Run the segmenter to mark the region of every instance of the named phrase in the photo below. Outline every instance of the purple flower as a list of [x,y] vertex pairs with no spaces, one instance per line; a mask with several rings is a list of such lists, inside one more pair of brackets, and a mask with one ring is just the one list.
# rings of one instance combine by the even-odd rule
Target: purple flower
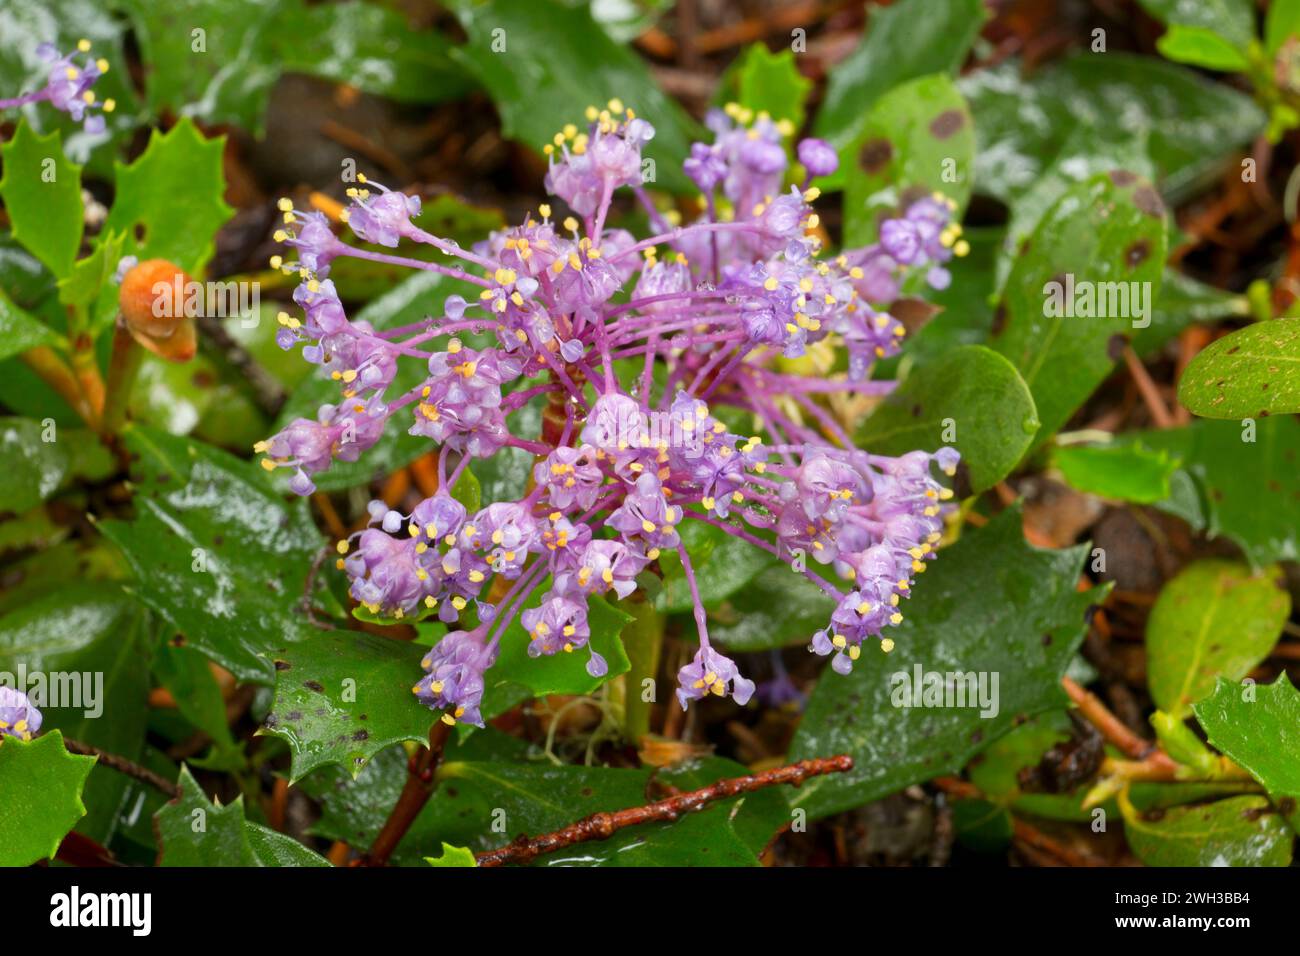
[[690,155],[683,163],[683,168],[688,177],[706,194],[712,192],[727,174],[727,165],[714,146],[697,142],[692,144]]
[[548,656],[563,651],[570,652],[585,645],[590,635],[587,619],[586,601],[568,599],[562,596],[553,596],[544,600],[541,606],[525,610],[520,617],[522,626],[531,638],[527,651],[529,657]]
[[730,696],[740,705],[747,703],[755,689],[754,682],[741,676],[735,662],[707,646],[702,646],[690,664],[683,666],[678,672],[677,678],[678,682],[677,697],[682,708],[686,709],[689,701],[701,699],[711,693],[717,696]]
[[525,506],[516,502],[499,502],[487,506],[461,527],[459,538],[461,547],[484,553],[493,571],[511,579],[518,576],[530,551],[539,550],[537,522]]
[[809,177],[819,177],[832,175],[838,168],[839,162],[837,153],[831,145],[824,140],[810,137],[800,141],[797,148],[797,155],[800,162],[805,168]]
[[0,743],[7,736],[29,742],[42,726],[42,714],[29,700],[26,694],[14,688],[0,685]]
[[452,340],[447,351],[435,353],[428,361],[429,377],[421,390],[410,434],[428,437],[458,452],[481,458],[489,457],[505,444],[508,437],[502,405],[501,385],[520,374],[520,364],[494,349],[479,351],[463,347],[458,340]]
[[[401,238],[412,238],[417,231],[410,220],[421,212],[420,198],[390,190],[386,187],[366,180],[364,176],[358,175],[358,182],[363,183],[362,187],[350,187],[346,192],[353,202],[345,211],[344,219],[358,237],[364,241],[388,247],[397,247]],[[373,186],[381,192],[376,196],[370,191],[369,186]]]
[[627,541],[632,541],[644,546],[648,554],[656,556],[663,548],[675,548],[680,541],[676,526],[683,518],[683,508],[668,504],[661,481],[654,474],[644,473],[637,480],[632,491],[628,492],[621,506],[610,515],[607,524],[622,534]]
[[584,510],[589,509],[594,505],[606,477],[596,462],[596,449],[587,443],[576,448],[565,446],[556,449],[534,467],[534,481],[546,489],[547,500],[556,508],[566,510],[575,506]]
[[37,55],[49,65],[46,84],[36,91],[11,99],[0,99],[0,108],[18,107],[31,103],[46,101],[59,110],[68,113],[75,122],[83,122],[84,131],[92,135],[102,133],[106,126],[103,114],[114,111],[115,103],[111,98],[99,102],[92,88],[96,82],[109,68],[108,60],[102,58],[96,59],[86,56],[78,66],[77,54],[88,54],[91,48],[90,40],[79,40],[76,53],[61,54],[51,43],[41,43],[36,50]]
[[480,711],[484,685],[484,673],[495,662],[497,650],[484,644],[481,633],[461,630],[448,633],[420,661],[427,674],[411,689],[422,703],[434,710],[445,710],[442,720],[450,725],[459,721],[481,727],[485,726]]

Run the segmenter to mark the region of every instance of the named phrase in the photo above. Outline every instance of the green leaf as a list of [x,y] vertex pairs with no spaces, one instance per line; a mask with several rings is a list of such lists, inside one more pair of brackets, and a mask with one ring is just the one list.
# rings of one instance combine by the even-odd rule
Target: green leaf
[[1210,743],[1248,771],[1275,797],[1300,799],[1300,695],[1284,671],[1273,684],[1267,685],[1238,685],[1231,679],[1218,681],[1211,696],[1198,702],[1194,708],[1196,717],[1205,730]]
[[1086,787],[1082,785],[1063,793],[1035,792],[1023,789],[1021,774],[1037,767],[1049,750],[1070,740],[1072,736],[1070,719],[1064,710],[1052,710],[1026,721],[995,741],[970,764],[968,770],[971,781],[993,802],[1021,813],[1043,818],[1071,822],[1086,822],[1090,816],[1080,808]]
[[21,867],[53,857],[64,837],[86,813],[81,792],[97,759],[68,753],[59,730],[53,730],[28,742],[11,737],[0,737],[0,803],[6,810],[0,817],[0,866]]
[[257,823],[247,821],[245,825],[247,840],[257,865],[264,867],[328,867],[332,865],[322,856],[291,837]]
[[1179,384],[1178,397],[1180,402],[1196,415],[1211,418],[1238,419],[1300,412],[1300,318],[1284,318],[1256,323],[1214,341],[1189,363]]
[[837,603],[812,582],[782,562],[767,567],[719,606],[709,610],[709,632],[711,640],[733,651],[753,652],[807,642],[815,631],[825,626]]
[[501,116],[504,135],[540,150],[566,122],[581,123],[587,105],[603,107],[610,98],[618,98],[655,127],[655,137],[643,150],[643,157],[655,160],[655,181],[663,187],[678,192],[691,187],[680,168],[692,140],[700,137],[697,126],[675,101],[661,91],[641,59],[628,48],[613,42],[593,19],[589,9],[547,0],[455,0],[449,4],[468,36],[467,44],[452,49],[452,58],[472,74],[488,92]]
[[1053,451],[1052,462],[1067,483],[1076,490],[1108,499],[1148,504],[1163,500],[1171,494],[1170,479],[1182,463],[1168,452],[1148,449],[1140,442],[1119,444],[1059,446]]
[[[104,312],[117,310],[117,285],[111,282],[122,254],[124,236],[117,234],[106,234],[100,237],[92,253],[75,263],[70,274],[58,282],[58,298],[62,304],[90,309],[102,299],[106,300]],[[92,309],[92,314],[101,310]]]
[[8,358],[39,346],[55,346],[61,342],[62,338],[39,320],[14,304],[4,291],[0,289],[0,359]]
[[974,144],[972,120],[964,100],[946,74],[933,74],[901,84],[877,99],[860,133],[842,157],[841,174],[844,179],[844,246],[865,246],[876,241],[880,219],[896,214],[908,194],[940,192],[957,203],[953,218],[958,221],[970,195]]
[[1043,217],[1011,271],[995,323],[993,343],[1018,368],[1030,390],[1041,422],[1040,441],[1058,430],[1109,374],[1122,346],[1149,313],[1159,288],[1166,252],[1165,207],[1153,188],[1130,173],[1099,175],[1070,188]]
[[269,486],[261,469],[212,447],[138,426],[129,426],[123,440],[135,457],[135,519],[103,521],[100,529],[123,550],[137,579],[136,596],[187,637],[188,642],[242,679],[270,684],[272,669],[267,654],[287,641],[300,641],[318,633],[301,610],[309,568],[324,544],[302,499],[286,504]]
[[1294,835],[1278,814],[1270,808],[1267,800],[1259,796],[1240,796],[1206,804],[1172,808],[1140,814],[1126,798],[1119,800],[1125,823],[1125,834],[1130,848],[1147,866],[1288,866],[1291,860]]
[[1195,28],[1213,34],[1232,47],[1244,49],[1255,37],[1254,4],[1249,0],[1159,0],[1138,0],[1144,9],[1169,27]]
[[[67,441],[45,440],[46,435],[52,436],[58,433],[39,422],[20,418],[0,418],[0,455],[7,465],[0,473],[0,512],[24,513],[50,497],[63,485],[71,465]],[[83,433],[80,440],[96,440]]]
[[[67,581],[77,565],[70,563],[65,567],[64,587],[45,589],[0,617],[0,671],[27,676],[29,690],[43,713],[45,731],[57,728],[70,737],[134,760],[138,757],[144,744],[149,661],[143,633],[144,613],[115,582]],[[89,813],[77,829],[105,844],[116,829],[118,809],[129,784],[128,778],[107,767],[95,767],[85,790]]]
[[734,82],[731,94],[737,103],[758,113],[766,112],[774,121],[788,120],[795,130],[802,128],[805,115],[805,103],[814,83],[799,73],[794,52],[787,49],[772,53],[761,43],[750,44],[729,71],[728,78]]
[[[308,5],[299,0],[180,0],[166,4],[144,0],[116,0],[130,16],[149,70],[146,79],[149,103],[156,114],[165,109],[212,124],[232,123],[259,135],[264,131],[265,110],[274,85],[284,72],[303,73],[404,102],[431,103],[460,97],[470,89],[465,77],[449,62],[449,39],[433,29],[413,29],[403,15],[368,1]],[[201,42],[192,32],[196,29],[204,30]]]
[[1148,151],[1146,132],[1139,129],[1136,135],[1079,125],[1067,138],[1061,148],[1031,185],[1018,195],[1012,205],[1002,250],[997,262],[997,286],[1001,288],[1026,241],[1047,212],[1070,188],[1099,174],[1121,169],[1152,181],[1156,172]]
[[477,863],[473,852],[464,847],[456,847],[443,842],[441,857],[425,857],[429,865],[436,867],[476,867]]
[[1114,140],[1129,136],[1144,136],[1165,197],[1179,200],[1234,161],[1237,149],[1263,131],[1267,117],[1249,96],[1176,64],[1134,54],[1107,52],[1104,56],[1085,52],[1026,76],[1023,64],[1011,60],[991,69],[973,71],[958,82],[975,118],[977,141],[974,180],[980,190],[1004,200],[1013,199],[1030,186],[1080,127],[1095,131],[1100,139]]
[[165,804],[153,817],[160,845],[159,866],[204,867],[324,866],[330,865],[318,854],[294,840],[259,824],[246,821],[242,794],[226,806],[211,802],[186,767],[182,767],[178,782],[182,791],[179,797]]
[[0,157],[3,161],[4,174],[0,181],[0,192],[15,238],[58,277],[69,275],[81,241],[84,211],[81,193],[81,168],[64,157],[60,133],[55,131],[42,138],[25,121],[21,121],[11,141],[0,146]]
[[[357,313],[352,320],[369,322],[379,331],[416,322],[431,314],[440,314],[444,300],[454,293],[471,300],[476,298],[478,289],[468,283],[429,272],[422,272],[405,279]],[[313,476],[320,491],[334,491],[368,483],[376,477],[399,470],[421,455],[437,447],[429,439],[408,434],[410,418],[403,416],[389,426],[379,441],[355,462],[334,462],[326,472]],[[275,428],[281,429],[297,418],[315,419],[319,405],[340,402],[340,385],[323,374],[304,381],[293,393],[281,413]],[[420,361],[403,361],[398,364],[398,371],[390,390],[394,396],[416,387],[426,376],[427,370]],[[277,484],[287,485],[287,476]]]
[[215,251],[215,233],[235,212],[222,199],[225,187],[222,165],[224,137],[205,139],[191,120],[184,118],[164,134],[155,129],[144,152],[131,164],[116,163],[116,197],[103,228],[106,233],[117,231],[127,234],[122,252],[142,258],[162,258],[177,264],[191,276],[200,277]]
[[1156,506],[1180,517],[1212,537],[1223,535],[1237,543],[1255,566],[1300,558],[1300,435],[1300,423],[1288,415],[1241,422],[1199,420],[1186,427],[1136,433],[1131,438],[1156,449],[1165,449],[1183,460],[1183,468],[1174,475],[1173,494]]
[[1271,57],[1276,55],[1284,44],[1290,39],[1300,35],[1300,0],[1274,0],[1269,4],[1266,16],[1264,33],[1266,50]]
[[1157,49],[1166,58],[1175,62],[1226,72],[1243,72],[1249,69],[1250,63],[1245,51],[1208,28],[1175,24],[1156,42]]
[[[827,669],[815,689],[791,747],[791,760],[847,753],[856,761],[851,772],[809,780],[790,799],[793,804],[820,818],[962,767],[971,757],[1027,717],[1062,705],[1066,697],[1058,684],[1083,636],[1088,606],[1098,600],[1099,591],[1078,592],[1075,587],[1088,545],[1058,551],[1034,549],[1024,542],[1019,508],[1009,508],[976,532],[964,534],[957,543],[943,550],[916,584],[903,623],[891,634],[897,645],[889,656],[869,645],[847,678]],[[901,707],[903,680],[910,682],[917,668],[940,677],[949,673],[986,675],[990,692],[995,674],[998,681],[997,714],[983,719],[980,707]]]
[[[886,7],[873,7],[864,37],[852,53],[831,72],[825,98],[816,120],[814,132],[843,152],[861,133],[873,104],[889,89],[910,80],[936,73],[954,74],[963,63],[988,14],[980,0],[906,0]],[[846,167],[851,158],[842,156],[841,166]]]
[[[949,444],[961,451],[963,471],[969,473],[969,493],[981,491],[997,483],[1013,469],[1031,445],[1040,425],[1034,399],[1019,373],[1006,358],[982,346],[957,347],[935,361],[913,369],[908,376],[859,427],[856,437],[858,445],[876,454],[895,455],[916,449],[933,450]],[[953,441],[943,440],[951,433]]]
[[1187,715],[1193,704],[1211,692],[1219,676],[1236,682],[1267,657],[1290,613],[1290,598],[1280,579],[1280,569],[1275,567],[1263,573],[1254,573],[1243,563],[1208,558],[1189,565],[1163,587],[1148,619],[1146,633],[1148,683],[1157,707],[1179,718]]
[[274,651],[275,695],[272,710],[265,720],[265,732],[286,739],[292,755],[291,781],[297,781],[317,767],[339,763],[355,776],[376,753],[393,744],[404,741],[424,742],[437,715],[418,701],[411,688],[423,674],[419,663],[426,649],[409,643],[361,632],[322,631],[304,642],[283,646]]

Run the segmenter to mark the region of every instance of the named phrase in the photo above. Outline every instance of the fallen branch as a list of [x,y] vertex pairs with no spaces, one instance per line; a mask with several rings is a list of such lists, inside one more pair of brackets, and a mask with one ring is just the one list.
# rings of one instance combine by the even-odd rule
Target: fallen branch
[[607,839],[621,829],[649,822],[675,821],[682,815],[702,808],[710,803],[780,784],[800,785],[805,779],[835,772],[845,772],[853,768],[853,760],[848,754],[833,757],[808,760],[756,774],[720,780],[708,786],[647,805],[617,811],[596,813],[554,832],[531,838],[523,835],[507,846],[477,854],[478,866],[485,867],[527,862],[539,856],[579,843]]

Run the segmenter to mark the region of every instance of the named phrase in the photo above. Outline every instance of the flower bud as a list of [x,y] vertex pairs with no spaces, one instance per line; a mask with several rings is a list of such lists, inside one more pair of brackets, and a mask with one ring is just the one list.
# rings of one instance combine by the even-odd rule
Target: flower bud
[[197,287],[182,269],[170,262],[159,258],[138,263],[124,274],[119,294],[121,320],[134,339],[147,350],[169,361],[186,362],[193,358],[197,348],[195,324],[186,307],[190,291]]

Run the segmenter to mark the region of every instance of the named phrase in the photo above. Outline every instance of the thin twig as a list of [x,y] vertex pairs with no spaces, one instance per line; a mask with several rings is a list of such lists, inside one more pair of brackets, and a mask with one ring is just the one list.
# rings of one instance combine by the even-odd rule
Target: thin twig
[[647,805],[611,812],[596,813],[554,832],[535,837],[521,836],[509,845],[477,854],[478,866],[487,867],[513,863],[525,863],[539,856],[579,843],[607,839],[621,829],[649,822],[675,821],[682,815],[702,808],[710,803],[780,784],[798,785],[810,777],[851,770],[853,759],[846,754],[833,757],[808,760],[756,774],[721,780],[708,786]]
[[1155,766],[1169,765],[1172,769],[1174,761],[1152,743],[1139,737],[1112,713],[1100,699],[1068,677],[1062,677],[1062,685],[1082,715],[1099,730],[1106,739],[1133,760],[1146,761]]
[[439,718],[430,730],[428,748],[420,750],[408,763],[408,777],[398,800],[365,856],[355,865],[375,867],[385,866],[396,848],[436,789],[435,773],[450,732],[450,726]]
[[65,737],[64,742],[66,747],[70,752],[82,755],[97,757],[100,763],[117,771],[154,787],[174,799],[181,795],[181,788],[155,773],[122,756],[105,751],[95,746]]

